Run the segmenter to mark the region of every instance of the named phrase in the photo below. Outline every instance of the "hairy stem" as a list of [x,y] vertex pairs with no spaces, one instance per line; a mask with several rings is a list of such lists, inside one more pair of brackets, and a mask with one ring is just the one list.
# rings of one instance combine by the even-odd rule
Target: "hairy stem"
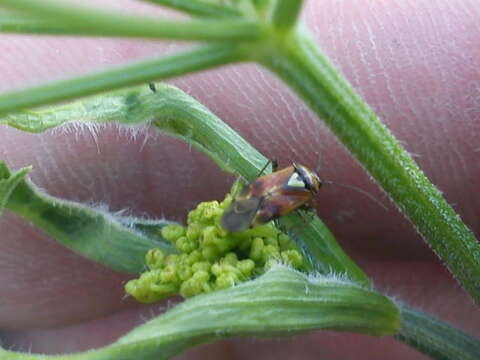
[[198,0],[185,0],[181,1],[177,0],[143,0],[143,1],[152,3],[160,5],[174,9],[191,15],[191,16],[215,18],[219,18],[223,17],[227,18],[240,16],[241,14],[236,8],[229,6],[225,4],[220,4]]
[[435,186],[431,184],[418,166],[363,100],[359,97],[348,83],[336,70],[305,33],[295,30],[279,41],[273,53],[263,57],[260,61],[279,76],[306,101],[309,106],[320,116],[350,151],[379,183],[414,225],[419,232],[445,263],[458,280],[477,302],[480,302],[480,246],[473,234],[449,205]]
[[135,16],[103,11],[98,9],[69,5],[58,1],[48,0],[39,1],[33,0],[0,0],[0,4],[13,10],[25,13],[38,19],[58,26],[58,34],[62,28],[66,28],[69,34],[85,35],[154,38],[162,38],[182,40],[202,40],[207,41],[236,40],[254,40],[259,38],[261,33],[259,24],[246,19],[214,20],[194,20],[185,22],[162,20],[144,16],[135,15]]
[[242,57],[235,46],[223,44],[215,44],[202,46],[184,53],[155,60],[146,61],[131,65],[79,78],[67,80],[0,95],[0,115],[17,110],[73,99],[79,97],[128,86],[147,82],[153,79],[160,80],[237,61],[241,61]]
[[400,333],[396,338],[424,353],[434,359],[449,360],[474,360],[478,359],[480,352],[480,340],[475,339],[459,330],[437,319],[426,313],[405,306],[401,306],[401,329]]
[[281,29],[285,29],[289,30],[294,26],[298,19],[298,15],[301,9],[304,0],[278,0],[275,4],[272,14],[272,23],[276,28]]

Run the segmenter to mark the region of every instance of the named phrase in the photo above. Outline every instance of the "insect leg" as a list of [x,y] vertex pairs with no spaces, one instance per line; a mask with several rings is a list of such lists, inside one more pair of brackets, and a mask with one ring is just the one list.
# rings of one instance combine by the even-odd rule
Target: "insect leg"
[[231,196],[235,199],[242,191],[248,184],[243,178],[239,177],[236,178],[238,179],[236,179],[231,187],[230,192]]

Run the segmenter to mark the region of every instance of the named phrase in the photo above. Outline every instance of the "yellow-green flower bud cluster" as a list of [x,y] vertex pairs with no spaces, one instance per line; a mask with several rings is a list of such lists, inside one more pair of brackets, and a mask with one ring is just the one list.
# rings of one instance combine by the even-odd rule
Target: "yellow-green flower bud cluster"
[[164,238],[174,244],[179,253],[166,255],[159,249],[151,249],[146,256],[148,271],[144,273],[137,279],[129,281],[126,285],[125,290],[139,301],[150,303],[174,294],[179,294],[185,298],[215,290],[228,288],[262,273],[274,260],[286,263],[295,268],[302,269],[305,263],[301,254],[289,238],[271,225],[261,225],[238,233],[228,233],[220,226],[220,219],[225,209],[229,207],[232,200],[231,195],[227,195],[226,199],[221,203],[214,201],[201,203],[189,213],[187,220],[187,227],[176,225],[169,225],[162,228],[161,233]]

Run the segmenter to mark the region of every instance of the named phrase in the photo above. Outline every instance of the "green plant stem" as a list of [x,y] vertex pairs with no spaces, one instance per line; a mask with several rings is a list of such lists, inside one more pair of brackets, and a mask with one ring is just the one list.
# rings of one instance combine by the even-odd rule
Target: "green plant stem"
[[277,0],[274,6],[272,13],[272,25],[278,29],[286,30],[291,29],[298,20],[298,16],[302,7],[303,0]]
[[429,356],[433,359],[444,360],[478,360],[480,353],[480,341],[445,323],[440,321],[428,314],[406,306],[400,306],[401,312],[401,329],[400,333],[396,338],[412,347]]
[[66,28],[54,23],[48,22],[30,17],[25,16],[12,13],[7,15],[0,15],[0,33],[15,33],[38,34],[53,34],[64,35],[75,34],[75,31]]
[[217,4],[212,2],[208,2],[199,0],[143,0],[143,1],[152,3],[160,5],[174,9],[191,15],[192,16],[202,17],[217,18],[223,17],[228,18],[241,16],[241,13],[237,9],[232,7],[225,4]]
[[234,46],[223,44],[215,44],[202,46],[186,52],[157,60],[146,61],[96,74],[89,75],[79,78],[61,81],[16,92],[0,95],[0,116],[13,111],[72,99],[79,97],[150,81],[154,79],[164,79],[241,60],[242,56]]
[[243,19],[215,20],[193,20],[185,22],[162,20],[138,15],[134,16],[108,12],[102,10],[70,5],[66,5],[60,1],[46,0],[39,1],[33,0],[0,0],[1,5],[37,18],[45,22],[58,25],[60,29],[65,27],[70,35],[74,32],[78,35],[101,36],[139,37],[144,38],[162,38],[182,40],[222,41],[229,40],[254,40],[259,38],[262,32],[258,23]]
[[325,122],[351,152],[379,183],[416,227],[419,232],[444,262],[462,285],[476,301],[480,303],[480,245],[472,233],[443,198],[438,190],[429,181],[410,156],[341,75],[337,71],[305,33],[299,31],[295,31],[282,38],[272,52],[259,60],[285,81]]

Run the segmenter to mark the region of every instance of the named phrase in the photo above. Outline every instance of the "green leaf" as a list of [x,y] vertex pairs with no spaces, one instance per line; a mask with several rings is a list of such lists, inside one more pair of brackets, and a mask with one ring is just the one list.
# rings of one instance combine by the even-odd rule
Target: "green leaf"
[[144,103],[131,112],[130,116],[134,118],[144,118],[150,116],[152,109],[157,109],[162,105],[162,110],[153,119],[153,125],[163,132],[179,138],[195,147],[207,155],[220,167],[227,172],[240,175],[249,181],[255,179],[268,161],[266,158],[230,127],[201,104],[180,90],[167,85],[160,85],[158,89],[159,97],[146,97]]
[[[147,251],[153,247],[157,247],[168,253],[174,252],[174,248],[164,240],[160,241],[162,236],[148,237],[141,232],[145,226],[145,221],[112,215],[104,210],[73,202],[54,198],[42,192],[32,184],[23,179],[28,169],[23,169],[10,176],[6,164],[0,161],[0,178],[5,179],[0,181],[0,195],[2,200],[6,199],[5,207],[33,223],[50,235],[61,244],[86,257],[118,271],[138,273],[144,269],[144,258]],[[155,231],[159,234],[162,227],[172,223],[164,220],[152,221],[148,223],[150,232]]]
[[402,322],[400,334],[395,336],[401,341],[415,348],[433,359],[444,360],[478,360],[480,353],[480,340],[474,338],[426,313],[420,311],[406,306],[401,306],[401,316]]
[[159,130],[168,134],[182,139],[205,153],[222,168],[228,172],[239,174],[250,180],[255,178],[268,160],[249,144],[232,129],[201,104],[194,99],[175,87],[164,84],[157,84],[155,93],[151,91],[147,85],[121,90],[87,98],[76,102],[35,110],[28,110],[10,114],[0,119],[0,124],[5,124],[25,131],[37,133],[56,127],[71,123],[84,124],[90,126],[111,122],[117,122],[124,125],[141,125],[152,124]]
[[31,169],[31,167],[21,169],[12,174],[4,162],[0,161],[0,215],[7,204],[15,189],[22,180]]
[[[354,283],[334,277],[318,277],[302,274],[280,265],[276,265],[264,275],[253,281],[247,282],[230,289],[192,298],[138,327],[111,345],[101,349],[77,354],[59,356],[61,359],[90,360],[167,359],[197,344],[211,342],[218,339],[239,336],[249,336],[268,337],[299,334],[306,331],[317,330],[328,330],[351,331],[380,336],[396,334],[400,327],[399,311],[394,303],[386,297],[371,290],[363,288]],[[9,352],[11,360],[20,359],[20,353]],[[32,360],[40,358],[32,356]],[[49,360],[48,356],[41,359]]]
[[[244,334],[271,336],[315,329],[329,329],[360,332],[371,335],[391,335],[398,332],[400,325],[399,313],[395,304],[384,296],[349,281],[333,277],[305,275],[284,266],[278,265],[256,280],[241,284],[227,291],[221,291],[196,297],[184,302],[156,319],[146,323],[120,339],[117,344],[129,344],[140,339],[168,337],[175,336],[167,328],[174,327],[179,337],[211,333],[221,328],[223,334],[228,336]],[[201,311],[211,309],[216,311]]]

